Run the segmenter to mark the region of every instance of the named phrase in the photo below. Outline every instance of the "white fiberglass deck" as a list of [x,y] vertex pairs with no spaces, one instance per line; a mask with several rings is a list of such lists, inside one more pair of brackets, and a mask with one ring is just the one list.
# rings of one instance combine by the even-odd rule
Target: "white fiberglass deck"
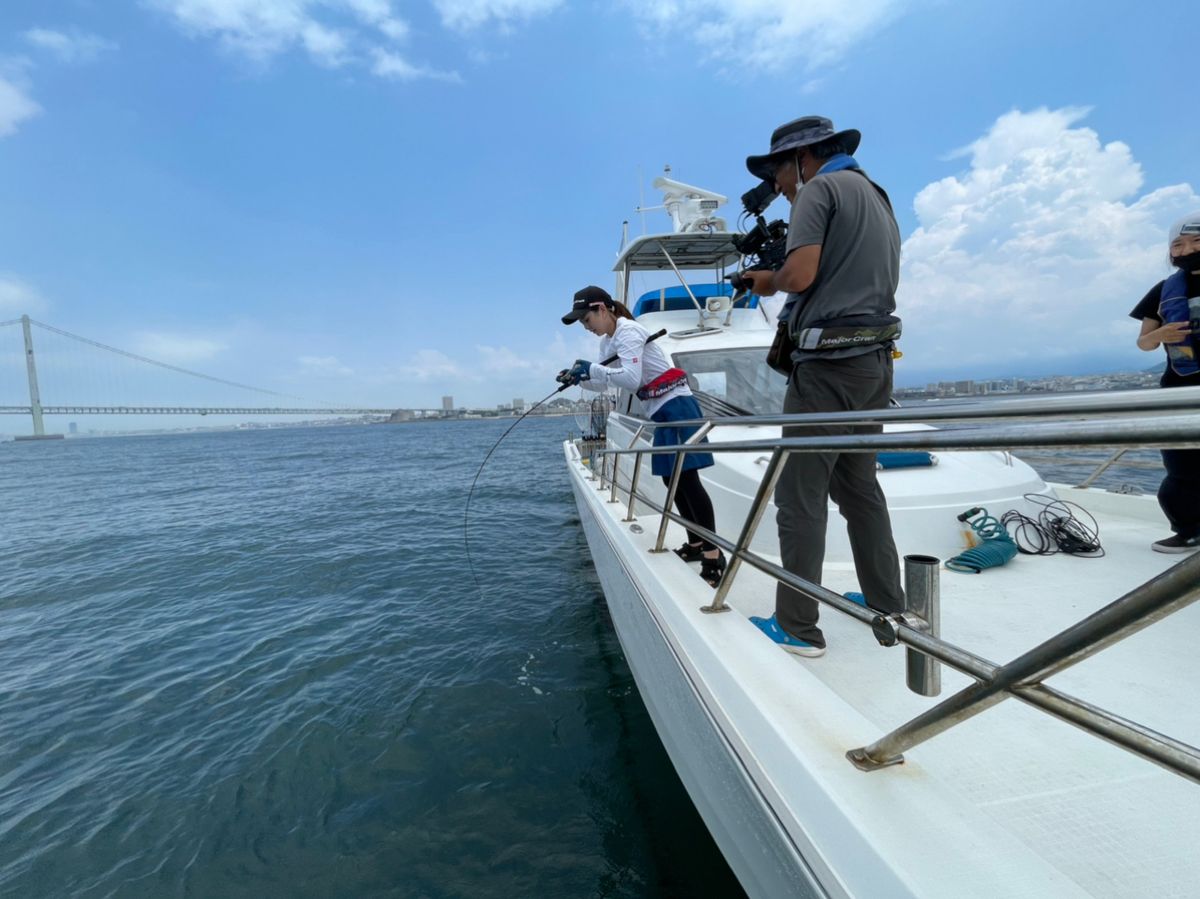
[[[595,557],[600,533],[646,605],[649,617],[662,631],[710,716],[826,894],[853,896],[1195,896],[1200,890],[1200,787],[1011,699],[906,752],[906,764],[868,773],[853,768],[844,752],[868,744],[969,683],[969,678],[944,668],[942,697],[925,699],[906,690],[903,648],[879,648],[868,629],[826,607],[821,616],[830,651],[820,659],[798,659],[773,646],[745,618],[773,612],[774,580],[743,565],[728,598],[733,612],[707,616],[698,610],[713,596],[696,572],[671,553],[652,554],[659,516],[640,513],[638,533],[623,519],[627,505],[607,502],[569,447],[569,467],[589,535]],[[1006,566],[973,576],[941,571],[941,636],[1000,664],[1008,661],[1174,564],[1180,558],[1153,553],[1148,544],[1167,533],[1154,499],[1059,489],[1097,517],[1106,558],[1019,556]],[[1200,705],[1194,695],[1200,672],[1200,603],[1184,610],[1047,681],[1057,688],[1193,745],[1200,743]],[[836,562],[826,566],[825,585],[838,591],[857,588],[852,566]],[[646,699],[662,733],[672,714]],[[686,751],[662,734],[679,768]],[[682,542],[683,529],[671,524],[667,546]],[[718,508],[718,531],[737,533]],[[767,513],[759,531],[774,534],[773,514]],[[700,787],[680,770],[694,797]]]

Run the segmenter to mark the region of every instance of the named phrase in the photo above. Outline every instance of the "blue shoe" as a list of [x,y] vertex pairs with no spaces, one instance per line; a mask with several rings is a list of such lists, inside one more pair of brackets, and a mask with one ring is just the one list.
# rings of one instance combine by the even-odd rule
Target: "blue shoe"
[[753,616],[748,619],[774,642],[790,653],[802,656],[816,658],[824,655],[826,651],[825,647],[812,644],[798,639],[785,632],[778,624],[774,615],[769,618],[764,618]]
[[865,608],[869,608],[864,593],[851,591],[843,593],[843,597]]

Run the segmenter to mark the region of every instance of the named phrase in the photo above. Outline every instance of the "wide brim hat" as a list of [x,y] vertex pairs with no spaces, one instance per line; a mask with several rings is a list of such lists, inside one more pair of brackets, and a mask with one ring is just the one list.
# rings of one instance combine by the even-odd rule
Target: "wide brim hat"
[[861,133],[854,128],[836,132],[830,119],[818,116],[810,116],[797,119],[780,126],[773,132],[769,151],[765,154],[747,157],[746,167],[752,175],[766,181],[773,181],[775,165],[779,157],[788,152],[834,138],[840,139],[847,153],[852,155],[857,149],[861,140]]
[[602,288],[593,285],[589,285],[574,294],[572,308],[570,312],[562,317],[563,324],[572,324],[584,316],[591,308],[602,305],[612,309],[615,303],[609,293]]

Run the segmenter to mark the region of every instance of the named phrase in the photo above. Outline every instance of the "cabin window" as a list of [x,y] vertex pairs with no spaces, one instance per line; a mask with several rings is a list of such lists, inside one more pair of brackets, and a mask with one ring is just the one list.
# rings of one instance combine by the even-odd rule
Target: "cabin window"
[[689,384],[706,413],[719,416],[750,414],[777,414],[782,412],[788,379],[766,365],[766,348],[756,347],[675,353],[675,364],[689,374]]

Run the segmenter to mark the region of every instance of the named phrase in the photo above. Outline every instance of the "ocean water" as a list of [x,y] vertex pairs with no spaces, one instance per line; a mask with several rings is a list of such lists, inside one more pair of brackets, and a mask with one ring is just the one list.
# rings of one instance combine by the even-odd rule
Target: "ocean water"
[[463,503],[478,462],[509,422],[453,422],[147,436],[0,445],[0,896],[402,896],[736,896],[742,893],[669,764],[620,652],[578,522],[558,445],[575,423],[556,417],[524,421],[494,454],[476,489],[469,529],[478,590],[463,550]]
[[[446,422],[88,439],[0,447],[0,896],[437,897],[497,896],[736,897],[742,893],[680,783],[653,729],[616,640],[578,522],[559,447],[574,421],[534,418],[521,423],[498,449],[480,478],[468,527],[477,586],[463,549],[463,503],[479,461],[510,421]],[[1105,452],[1044,457],[1037,467],[1048,477],[1076,483]],[[1133,484],[1153,493],[1161,472],[1113,470],[1100,485]]]

